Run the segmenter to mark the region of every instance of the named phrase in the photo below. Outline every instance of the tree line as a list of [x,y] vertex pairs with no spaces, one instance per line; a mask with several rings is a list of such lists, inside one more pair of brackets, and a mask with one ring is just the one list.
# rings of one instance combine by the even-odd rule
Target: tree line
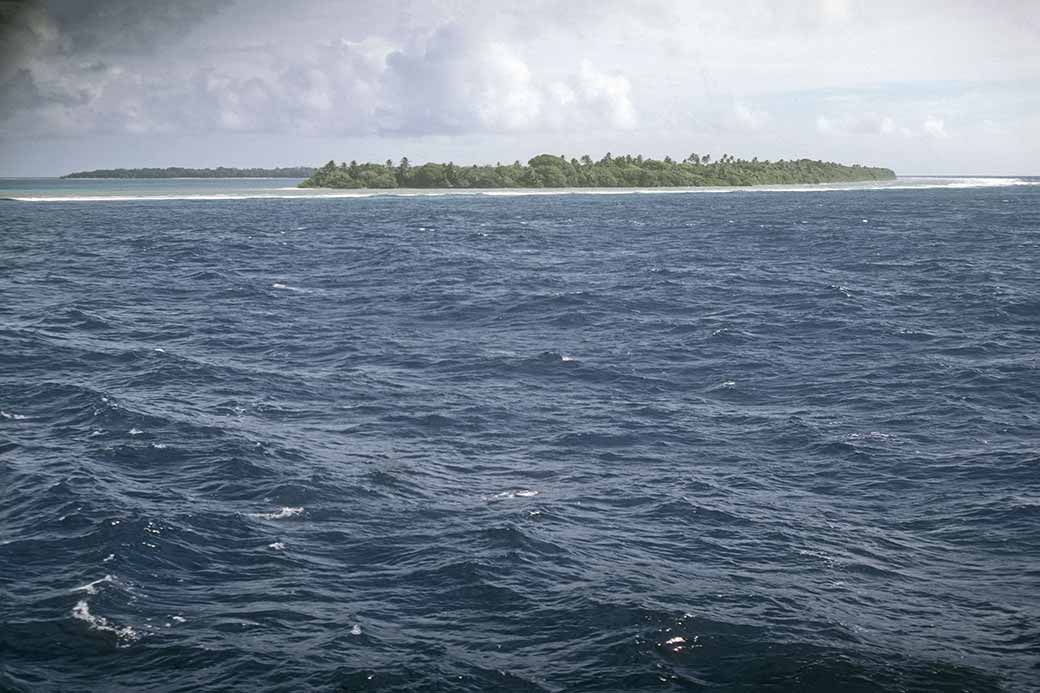
[[627,155],[615,156],[608,153],[596,162],[586,155],[579,159],[545,154],[535,156],[524,165],[517,161],[507,164],[462,166],[451,163],[430,163],[414,166],[404,157],[396,165],[390,159],[383,163],[337,163],[332,159],[299,185],[306,188],[475,188],[646,187],[739,186],[774,184],[804,184],[895,179],[895,173],[890,169],[804,159],[774,161],[736,158],[726,154],[715,160],[710,156],[694,153],[679,162],[667,156],[662,160]]

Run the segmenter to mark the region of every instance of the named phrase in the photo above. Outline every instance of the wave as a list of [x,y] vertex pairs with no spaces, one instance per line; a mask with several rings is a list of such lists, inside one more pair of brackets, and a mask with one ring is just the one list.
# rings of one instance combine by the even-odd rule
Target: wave
[[499,499],[527,498],[537,496],[540,492],[536,490],[526,489],[516,489],[499,492],[490,497],[486,500]]
[[282,507],[277,511],[248,513],[249,516],[257,519],[274,520],[284,519],[296,516],[302,514],[305,509],[301,507]]
[[824,192],[986,188],[1040,185],[1040,180],[996,177],[908,177],[889,181],[873,181],[865,182],[717,187],[645,188],[570,188],[548,189],[508,189],[352,190],[348,191],[278,188],[271,192],[218,193],[207,194],[119,195],[19,195],[1,198],[8,201],[27,202],[122,202],[145,201],[222,201],[268,199],[276,200],[293,199],[309,200],[320,199],[363,199],[367,198],[475,196],[496,197],[525,197],[581,195],[639,195]]
[[89,603],[84,599],[77,602],[71,612],[72,618],[85,622],[90,630],[111,634],[116,638],[118,646],[125,646],[135,641],[140,637],[136,630],[130,626],[121,626],[111,623],[107,618],[95,614],[91,612]]
[[98,594],[98,586],[104,584],[117,584],[117,578],[111,574],[107,574],[103,577],[75,588],[72,591],[86,592],[87,594],[94,595]]

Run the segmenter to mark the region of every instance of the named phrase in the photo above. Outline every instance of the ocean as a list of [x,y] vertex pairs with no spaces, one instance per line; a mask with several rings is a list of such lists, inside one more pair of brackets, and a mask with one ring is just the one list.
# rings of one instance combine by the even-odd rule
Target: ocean
[[1032,691],[1040,683],[1040,179],[949,178],[846,185],[676,191],[373,192],[292,190],[293,180],[112,181],[0,180],[0,388],[0,689],[7,691]]

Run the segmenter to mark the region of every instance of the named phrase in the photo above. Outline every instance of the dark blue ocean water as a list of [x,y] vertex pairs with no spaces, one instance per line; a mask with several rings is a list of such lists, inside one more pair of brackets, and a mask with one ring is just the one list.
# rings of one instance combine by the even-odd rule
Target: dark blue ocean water
[[1040,186],[762,193],[195,201],[0,203],[0,689],[19,691],[486,691],[1037,691],[1040,657]]

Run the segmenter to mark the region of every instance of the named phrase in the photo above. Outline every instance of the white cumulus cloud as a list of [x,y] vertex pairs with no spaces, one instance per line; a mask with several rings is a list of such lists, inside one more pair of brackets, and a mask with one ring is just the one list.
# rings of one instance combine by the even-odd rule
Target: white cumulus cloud
[[821,115],[817,117],[815,122],[817,131],[822,134],[843,136],[854,135],[889,135],[906,132],[898,127],[894,119],[890,116],[873,112],[853,112],[836,115]]
[[945,139],[951,135],[946,128],[944,119],[934,116],[928,116],[925,120],[921,128],[925,134],[936,139]]
[[733,121],[739,128],[753,131],[757,131],[762,129],[766,126],[770,119],[769,113],[763,110],[755,109],[743,102],[736,102],[733,108]]

